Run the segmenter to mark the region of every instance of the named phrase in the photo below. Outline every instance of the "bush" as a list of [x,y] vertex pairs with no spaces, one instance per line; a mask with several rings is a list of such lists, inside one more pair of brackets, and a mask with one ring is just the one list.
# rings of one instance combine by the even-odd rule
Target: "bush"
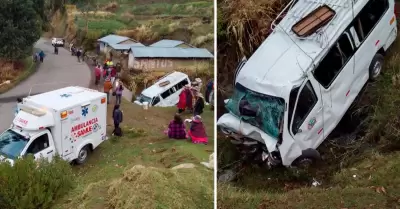
[[38,208],[43,209],[51,208],[55,201],[68,191],[72,187],[74,179],[70,165],[66,162],[57,157],[50,163],[46,161],[36,162],[31,156],[24,159],[17,160],[13,167],[8,163],[0,163],[0,208],[9,209],[34,209]]

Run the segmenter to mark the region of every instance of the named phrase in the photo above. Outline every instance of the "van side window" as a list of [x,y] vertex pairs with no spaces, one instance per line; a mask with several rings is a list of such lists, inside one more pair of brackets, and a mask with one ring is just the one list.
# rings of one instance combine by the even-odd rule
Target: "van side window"
[[338,40],[322,60],[319,65],[314,71],[314,75],[316,79],[320,84],[326,88],[328,88],[340,72],[342,68],[346,65],[348,61],[354,54],[354,49],[352,43],[350,39],[351,36],[346,31]]
[[49,146],[49,141],[48,134],[46,133],[35,139],[30,145],[27,150],[26,154],[35,154],[45,149]]
[[171,88],[167,90],[161,94],[161,97],[164,99],[168,97],[175,92],[173,87],[171,87]]
[[386,0],[369,0],[368,2],[360,12],[357,19],[355,20],[354,25],[355,28],[360,41],[361,42],[365,39],[375,26],[384,14],[388,9],[389,7],[389,2]]
[[[300,93],[298,100],[296,111],[295,111],[293,119],[294,119],[292,127],[291,127],[293,134],[297,134],[300,127],[304,122],[304,121],[308,115],[317,103],[318,99],[312,86],[309,80],[306,84]],[[288,125],[289,127],[291,122],[297,95],[299,90],[299,86],[298,88],[293,89],[290,94],[289,109],[289,116]]]
[[159,96],[156,96],[153,100],[152,102],[152,106],[154,106],[160,102],[160,100]]
[[186,85],[188,84],[188,80],[186,79],[184,79],[184,80],[180,82],[176,85],[175,86],[177,91],[181,89]]

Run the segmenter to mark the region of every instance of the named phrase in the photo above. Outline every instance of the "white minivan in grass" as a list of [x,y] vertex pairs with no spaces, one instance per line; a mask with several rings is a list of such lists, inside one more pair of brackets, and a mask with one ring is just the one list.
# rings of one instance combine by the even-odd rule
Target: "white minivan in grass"
[[179,99],[179,95],[183,90],[185,86],[191,84],[190,80],[187,74],[180,72],[175,71],[166,75],[161,78],[155,83],[148,88],[142,91],[142,92],[136,99],[135,104],[142,105],[154,106],[163,107],[170,107],[174,106],[178,103]]
[[227,113],[220,117],[217,124],[225,135],[251,158],[269,166],[279,165],[300,167],[309,165],[320,158],[317,148],[337,125],[368,80],[375,80],[381,72],[385,54],[396,38],[397,32],[394,0],[299,0],[290,2],[272,25],[272,32],[251,57],[246,62],[245,58],[237,69],[234,94],[226,103]]
[[11,127],[0,135],[0,158],[13,164],[16,159],[32,154],[35,159],[44,158],[50,161],[56,155],[69,162],[74,161],[78,164],[82,164],[86,161],[89,154],[92,151],[107,139],[106,132],[107,104],[105,93],[100,92],[81,87],[67,87],[64,88],[24,98],[22,104],[18,105],[19,111],[12,123]]

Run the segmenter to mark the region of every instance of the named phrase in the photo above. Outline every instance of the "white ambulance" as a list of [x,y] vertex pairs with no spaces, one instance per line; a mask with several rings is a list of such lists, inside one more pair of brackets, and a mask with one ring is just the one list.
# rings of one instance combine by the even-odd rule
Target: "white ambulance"
[[35,159],[44,158],[51,161],[54,156],[58,155],[65,160],[70,162],[74,161],[78,164],[82,164],[87,160],[88,154],[106,140],[106,129],[107,107],[106,94],[82,87],[67,87],[37,95],[27,97],[23,99],[23,103],[19,105],[19,111],[15,118],[11,127],[0,135],[0,158],[13,164],[15,159],[31,154],[33,155]]
[[218,123],[224,133],[232,138],[234,143],[250,157],[268,165],[307,166],[320,158],[317,149],[337,125],[366,83],[377,79],[383,67],[384,56],[397,37],[397,25],[394,0],[292,0],[272,25],[272,33],[248,60],[243,60],[236,73],[235,84],[235,92],[227,103],[228,113],[219,118]]

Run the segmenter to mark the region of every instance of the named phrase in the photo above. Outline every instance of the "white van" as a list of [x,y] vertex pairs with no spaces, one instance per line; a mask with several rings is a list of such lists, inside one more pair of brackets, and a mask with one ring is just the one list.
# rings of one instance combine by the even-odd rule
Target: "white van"
[[52,45],[55,46],[64,47],[65,42],[64,39],[58,38],[52,38]]
[[15,118],[11,127],[0,135],[0,159],[13,163],[15,159],[31,154],[37,159],[42,158],[50,160],[56,155],[61,156],[64,160],[71,161],[81,164],[87,160],[88,154],[106,139],[106,129],[107,107],[106,94],[81,87],[67,87],[64,88],[33,96],[28,97],[23,99],[23,103],[19,105],[19,111]]
[[151,86],[142,91],[142,93],[138,96],[136,101],[134,103],[139,105],[143,105],[146,101],[149,106],[169,107],[177,104],[179,100],[179,95],[185,85],[190,85],[191,83],[189,77],[185,74],[181,72],[175,72],[177,71],[171,73],[164,76]]
[[375,80],[380,73],[383,65],[383,57],[397,36],[396,19],[394,9],[394,0],[323,0],[319,1],[311,0],[299,0],[290,3],[278,17],[281,21],[272,25],[273,32],[269,36],[249,59],[242,62],[237,70],[235,81],[235,92],[226,104],[229,113],[223,115],[218,121],[218,125],[225,134],[232,137],[234,142],[253,157],[269,165],[299,166],[311,164],[320,157],[317,148],[337,125],[347,110],[368,80]]

